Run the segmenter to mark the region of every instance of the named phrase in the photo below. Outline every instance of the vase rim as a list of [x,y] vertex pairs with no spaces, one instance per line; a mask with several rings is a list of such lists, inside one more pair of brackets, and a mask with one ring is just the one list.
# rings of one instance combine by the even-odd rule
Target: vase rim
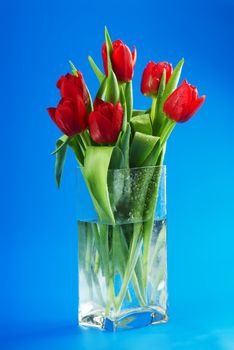
[[[150,169],[154,168],[155,169],[162,169],[166,170],[167,166],[168,165],[163,164],[163,165],[147,166],[139,167],[123,168],[108,169],[108,172],[120,171],[124,171],[128,170],[132,171],[137,170]],[[83,169],[86,167],[78,165],[77,164],[76,169]]]

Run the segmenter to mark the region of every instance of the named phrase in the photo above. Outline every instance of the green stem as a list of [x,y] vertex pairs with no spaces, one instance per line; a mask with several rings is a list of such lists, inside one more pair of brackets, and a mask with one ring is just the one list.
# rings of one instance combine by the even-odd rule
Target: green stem
[[109,313],[110,315],[111,307],[115,308],[115,299],[114,282],[113,277],[111,276],[108,281],[107,287],[108,291],[108,300],[106,306],[105,313],[108,317]]
[[[135,271],[133,271],[132,277],[133,287],[136,295],[141,306],[145,306],[146,304],[143,285],[142,280],[142,271],[141,264],[142,266],[141,256],[139,256],[136,266]],[[120,229],[119,235],[119,239],[121,247],[121,250],[123,258],[124,271],[126,271],[126,263],[128,255],[128,247],[126,239],[124,234],[122,230]]]
[[100,242],[99,240],[100,247],[100,251],[102,255],[103,268],[104,272],[104,277],[105,275],[107,285],[108,285],[109,275],[109,255],[108,236],[108,230],[107,232],[108,227],[107,225],[101,224],[99,225],[100,233]]
[[150,113],[150,117],[152,125],[154,125],[154,121],[156,116],[156,110],[157,102],[157,98],[155,97],[152,98],[152,103]]
[[106,281],[106,285],[108,285],[109,277],[109,251],[108,242],[107,225],[91,223],[92,232],[94,237],[96,249],[100,259],[101,268]]
[[177,123],[168,119],[163,127],[162,131],[161,132],[160,141],[161,145],[164,145],[165,141],[166,142],[170,135],[176,124]]
[[159,168],[160,169],[159,174],[157,174],[157,176],[158,180],[156,184],[154,193],[152,194],[151,195],[153,206],[152,204],[151,218],[147,221],[144,223],[143,234],[144,249],[143,254],[143,283],[145,288],[147,287],[148,279],[148,269],[149,259],[150,245],[152,237],[154,221],[154,216],[156,208],[157,202],[158,192],[160,183],[161,171],[160,166],[162,166],[164,158],[165,150],[165,144],[159,157],[158,164],[156,164],[160,167],[155,169],[157,172]]
[[[164,263],[160,262],[155,272],[157,272],[152,277],[153,282],[151,290],[150,302],[153,304],[155,300],[157,293],[158,288],[161,281],[166,279],[166,260]],[[152,256],[151,265],[151,274],[153,271],[153,267],[156,260],[161,249],[167,249],[165,248],[164,248],[166,244],[166,226],[165,222],[163,222],[163,226],[158,234],[157,241],[155,245],[155,248]]]
[[[114,280],[116,265],[114,261],[114,249],[115,251],[114,242],[114,236],[115,226],[110,226],[108,225],[106,226],[107,230],[107,246],[106,246],[108,258],[108,271],[109,273],[107,281],[106,280],[107,284],[108,291],[107,292],[108,296],[106,307],[106,315],[108,315],[113,307],[114,309],[115,307],[115,295],[114,284]],[[110,244],[110,249],[109,247]]]
[[152,221],[152,219],[150,219],[145,223],[144,224],[144,232],[143,239],[144,243],[143,260],[143,283],[145,289],[147,287],[148,279],[148,262],[149,258],[150,244],[152,236],[152,231],[153,227],[154,217]]
[[126,82],[125,89],[125,97],[127,109],[127,118],[128,122],[129,122],[132,116],[133,102],[132,84],[132,81],[128,81],[130,82]]
[[102,305],[106,305],[105,304],[102,293],[100,285],[99,280],[96,273],[93,269],[91,269],[92,277],[94,285],[95,286],[98,298],[98,299]]
[[136,294],[141,306],[145,306],[147,304],[146,299],[146,292],[144,288],[143,281],[143,269],[142,254],[140,254],[138,260],[136,264],[135,270],[133,273],[133,284]]
[[80,135],[77,135],[70,139],[69,144],[69,145],[73,150],[76,156],[78,163],[83,165],[84,161],[84,150],[81,144],[78,140],[77,137]]
[[[119,271],[122,280],[123,280],[125,271],[125,258],[123,248],[122,250],[120,235],[121,237],[121,229],[119,225],[117,225],[113,227],[112,246],[112,256],[113,270],[114,274]],[[128,302],[131,302],[131,296],[129,290],[127,290],[127,295],[126,295]]]
[[90,136],[88,130],[86,130],[80,134],[82,140],[85,146],[85,148],[86,148],[91,145],[91,141]]
[[90,230],[90,225],[87,223],[85,224],[86,228],[86,245],[85,264],[85,269],[86,273],[85,274],[87,282],[89,289],[89,297],[92,301],[93,297],[93,293],[92,280],[91,271],[92,265],[91,265],[93,242],[92,236]]
[[92,253],[92,236],[90,230],[90,226],[87,222],[86,227],[87,240],[86,251],[85,264],[85,268],[88,272],[89,270],[91,265]]
[[82,134],[79,134],[74,137],[76,144],[77,147],[80,148],[81,151],[82,153],[84,157],[86,148],[85,143],[81,135]]
[[97,273],[98,273],[100,265],[100,253],[99,255],[98,251],[96,251],[95,261],[94,268],[94,272]]
[[123,279],[121,288],[116,300],[116,305],[115,303],[117,313],[120,309],[124,300],[128,286],[130,280],[134,269],[138,258],[139,256],[141,244],[141,234],[142,224],[138,223],[134,224],[134,228],[132,240],[129,255],[128,262],[127,262],[125,274]]

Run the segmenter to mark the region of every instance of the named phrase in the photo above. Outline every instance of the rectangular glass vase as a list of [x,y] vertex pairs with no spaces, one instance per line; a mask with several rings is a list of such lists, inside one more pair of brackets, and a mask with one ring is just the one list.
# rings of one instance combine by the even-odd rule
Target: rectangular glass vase
[[108,188],[110,202],[114,218],[114,222],[102,220],[98,217],[95,202],[86,186],[82,174],[82,169],[78,169],[78,184],[79,194],[78,198],[82,198],[78,204],[78,231],[79,295],[79,325],[87,327],[93,327],[109,331],[137,328],[160,323],[167,321],[167,246],[166,237],[167,233],[166,210],[166,166],[141,168],[109,170],[108,177]]

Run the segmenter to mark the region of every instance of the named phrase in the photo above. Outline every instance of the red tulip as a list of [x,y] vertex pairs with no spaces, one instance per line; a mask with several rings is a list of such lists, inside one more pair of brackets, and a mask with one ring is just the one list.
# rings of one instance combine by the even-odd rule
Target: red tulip
[[[117,40],[112,43],[113,49],[111,56],[111,61],[113,70],[118,80],[126,82],[127,81],[131,81],[133,77],[135,64],[136,62],[136,50],[135,46],[133,52],[131,52],[129,48],[120,40]],[[107,54],[106,43],[104,43],[102,47],[102,55],[104,68],[106,76],[108,76],[108,71]]]
[[58,104],[57,108],[50,107],[48,110],[49,115],[62,132],[68,136],[72,136],[85,130],[87,126],[88,112],[84,102],[81,96],[77,95],[75,99],[67,98],[62,98]]
[[94,104],[94,111],[90,113],[88,121],[89,129],[91,137],[96,143],[114,143],[116,142],[122,126],[123,114],[123,109],[119,101],[116,105],[114,105],[108,102],[105,102],[100,99],[96,98]]
[[157,94],[160,83],[164,69],[166,70],[166,83],[167,83],[171,75],[173,70],[172,65],[166,62],[155,63],[153,62],[149,62],[145,68],[143,72],[141,84],[141,91],[144,95],[151,96],[156,96]]
[[164,111],[167,116],[171,119],[177,122],[185,122],[191,118],[197,111],[201,106],[205,99],[205,96],[198,97],[198,93],[197,88],[189,84],[184,80],[182,84],[168,97],[164,105]]
[[71,136],[81,132],[86,129],[87,125],[88,114],[87,107],[90,101],[88,92],[82,75],[80,71],[77,71],[77,76],[70,74],[66,74],[65,76],[61,76],[56,85],[60,89],[60,93],[62,98],[58,105],[56,109],[52,107],[48,108],[48,112],[51,118],[64,134]]
[[77,71],[78,76],[75,76],[69,73],[64,76],[61,76],[56,85],[60,90],[61,97],[64,98],[69,98],[75,100],[76,100],[77,95],[81,96],[86,106],[89,104],[89,97],[85,83],[82,75],[80,71]]

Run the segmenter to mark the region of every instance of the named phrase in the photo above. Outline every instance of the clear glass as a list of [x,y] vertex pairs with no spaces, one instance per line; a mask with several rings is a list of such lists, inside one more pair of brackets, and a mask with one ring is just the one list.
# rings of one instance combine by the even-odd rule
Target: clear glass
[[90,194],[84,180],[82,168],[78,168],[78,184],[77,205],[79,268],[79,324],[83,326],[94,327],[105,330],[112,331],[135,328],[160,323],[167,321],[167,250],[166,235],[167,231],[166,218],[166,166],[153,166],[142,168],[108,170],[108,196],[114,220],[102,220],[98,214],[100,210]]

